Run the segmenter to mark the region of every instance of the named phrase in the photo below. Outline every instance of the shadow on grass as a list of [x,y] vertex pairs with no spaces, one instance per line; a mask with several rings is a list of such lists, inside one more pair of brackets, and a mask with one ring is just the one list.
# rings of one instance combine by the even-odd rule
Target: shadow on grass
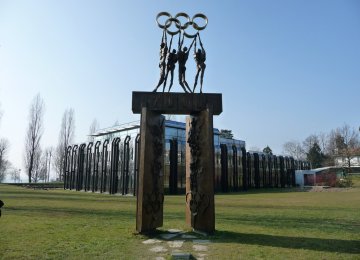
[[280,216],[262,216],[264,215],[257,216],[253,215],[225,216],[219,214],[217,217],[217,221],[220,223],[227,223],[232,224],[241,223],[245,225],[254,226],[269,227],[283,229],[302,229],[323,230],[335,230],[350,232],[360,232],[360,224],[353,220],[348,220],[344,219],[340,222],[336,219],[317,217],[312,216],[307,218],[299,216],[300,217]]
[[276,247],[294,249],[299,249],[319,251],[334,252],[340,253],[359,254],[360,252],[360,240],[346,240],[332,239],[316,238],[298,237],[280,236],[260,234],[253,234],[239,233],[228,231],[215,231],[214,238],[213,242],[218,243],[238,243],[242,244],[255,245]]
[[306,192],[310,189],[302,189],[297,187],[289,188],[282,188],[274,187],[271,187],[267,188],[258,188],[260,189],[253,188],[246,190],[233,191],[224,193],[220,191],[216,191],[215,195],[227,196],[238,195],[251,195],[255,194],[274,193],[280,193],[299,192]]

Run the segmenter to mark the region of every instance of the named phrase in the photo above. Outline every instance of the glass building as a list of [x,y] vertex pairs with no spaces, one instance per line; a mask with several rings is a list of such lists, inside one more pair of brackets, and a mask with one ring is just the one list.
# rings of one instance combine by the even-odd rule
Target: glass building
[[[97,192],[104,192],[136,195],[139,161],[138,163],[139,152],[140,122],[136,121],[100,130],[90,136],[94,139],[87,144],[69,146],[67,150],[64,184],[64,188]],[[215,170],[214,183],[216,192],[224,192],[244,190],[255,188],[291,187],[295,185],[295,169],[303,170],[309,169],[309,163],[295,160],[291,157],[278,156],[259,152],[246,151],[245,141],[223,137],[218,129],[214,128],[214,153]],[[185,123],[165,119],[165,129],[164,176],[164,184],[165,192],[172,194],[185,194],[185,162],[186,158],[185,154],[186,140]]]

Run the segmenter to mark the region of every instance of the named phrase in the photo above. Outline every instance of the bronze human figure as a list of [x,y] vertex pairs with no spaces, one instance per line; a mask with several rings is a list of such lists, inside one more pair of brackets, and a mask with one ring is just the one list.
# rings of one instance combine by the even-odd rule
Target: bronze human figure
[[165,81],[166,63],[166,57],[168,50],[167,43],[166,32],[164,29],[160,48],[160,60],[159,64],[160,72],[160,78],[158,83],[153,92],[156,92],[160,85]]
[[178,62],[179,70],[178,68],[179,83],[186,93],[187,91],[192,92],[187,82],[186,81],[185,75],[186,69],[186,62],[187,62],[190,50],[196,39],[195,37],[194,39],[189,47],[189,50],[185,45],[181,51],[184,41],[184,34],[181,41],[179,36],[178,51]]
[[196,88],[199,75],[201,72],[200,81],[200,93],[202,93],[203,79],[206,66],[205,62],[206,60],[206,54],[205,50],[201,41],[200,34],[198,33],[199,42],[200,42],[201,49],[199,48],[196,52],[196,42],[195,40],[194,53],[194,58],[197,65],[197,72],[195,77],[195,81],[193,91],[194,93]]
[[176,50],[174,49],[171,51],[170,52],[172,44],[173,37],[172,35],[170,42],[169,50],[167,56],[166,72],[165,79],[163,87],[163,93],[165,90],[166,84],[169,72],[170,72],[171,76],[169,90],[168,90],[170,93],[170,90],[173,84],[173,80],[175,65],[178,60],[178,55],[176,54]]

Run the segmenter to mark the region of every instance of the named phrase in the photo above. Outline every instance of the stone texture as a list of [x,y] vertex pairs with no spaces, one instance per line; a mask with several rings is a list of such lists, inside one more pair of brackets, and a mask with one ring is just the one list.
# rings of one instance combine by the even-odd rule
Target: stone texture
[[168,241],[168,244],[170,248],[181,248],[183,246],[184,240],[175,240],[173,241]]
[[200,94],[192,93],[165,93],[143,92],[133,92],[132,97],[132,109],[133,113],[141,113],[143,107],[147,107],[148,109],[161,114],[184,114],[188,115],[190,114],[199,112],[209,108],[212,110],[214,115],[218,115],[222,113],[222,94],[214,93],[204,93]]
[[198,244],[208,244],[212,242],[209,240],[193,240],[193,243]]
[[201,251],[199,252],[208,251],[208,247],[203,245],[193,245],[193,249],[198,252]]
[[173,238],[179,235],[177,234],[179,233],[171,233],[169,234],[162,234],[159,236],[163,239],[168,240]]
[[164,144],[163,140],[164,136],[164,122],[165,118],[163,116],[153,112],[144,107],[142,110],[140,132],[141,133],[140,140],[139,173],[137,201],[136,230],[141,233],[144,232],[150,232],[163,225],[163,202],[164,198],[163,171],[163,158]]
[[148,239],[142,242],[144,244],[151,244],[160,243],[163,241],[156,239]]
[[171,233],[181,233],[184,231],[177,229],[169,229],[168,232]]
[[151,252],[159,253],[163,253],[168,251],[169,250],[162,246],[157,246],[150,249]]

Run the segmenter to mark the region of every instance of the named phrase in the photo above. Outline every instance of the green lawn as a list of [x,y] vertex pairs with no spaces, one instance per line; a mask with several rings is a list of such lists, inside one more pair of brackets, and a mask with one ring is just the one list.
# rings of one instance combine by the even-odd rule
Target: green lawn
[[[360,186],[338,192],[299,192],[278,189],[274,190],[222,195],[216,195],[216,232],[214,236],[207,237],[211,242],[206,253],[205,259],[360,259]],[[171,252],[159,254],[148,251],[152,247],[141,242],[149,238],[135,233],[135,208],[136,198],[58,190],[35,190],[7,185],[0,185],[0,197],[5,203],[0,220],[0,259],[60,259],[154,259],[159,255],[169,259]],[[184,210],[184,196],[165,196],[164,227],[160,230],[174,228],[190,231],[185,223]],[[181,251],[193,253],[191,241],[186,241]]]

